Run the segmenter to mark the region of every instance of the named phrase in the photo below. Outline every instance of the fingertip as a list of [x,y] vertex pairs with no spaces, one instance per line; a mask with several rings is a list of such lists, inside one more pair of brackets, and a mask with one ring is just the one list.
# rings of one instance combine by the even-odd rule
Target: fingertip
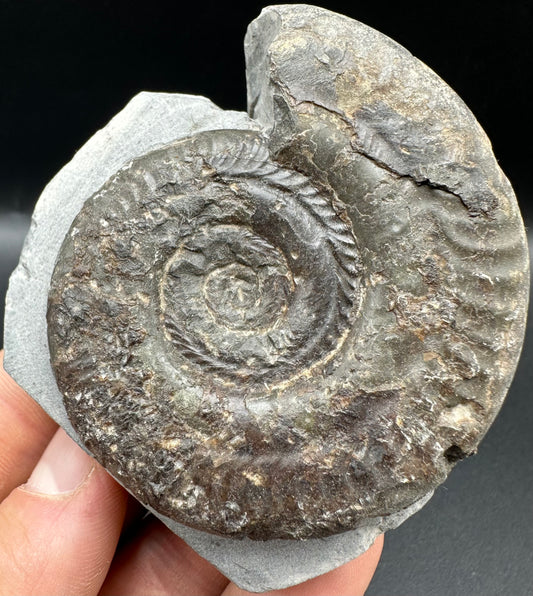
[[68,436],[63,429],[59,429],[50,442],[45,450],[27,482],[22,488],[26,490],[44,494],[57,495],[71,492],[78,488],[88,477],[95,466],[96,462],[73,441]]
[[73,593],[96,594],[103,582],[116,548],[122,525],[126,504],[126,493],[95,461],[59,430],[44,452],[28,482],[12,491],[0,506],[0,593]]

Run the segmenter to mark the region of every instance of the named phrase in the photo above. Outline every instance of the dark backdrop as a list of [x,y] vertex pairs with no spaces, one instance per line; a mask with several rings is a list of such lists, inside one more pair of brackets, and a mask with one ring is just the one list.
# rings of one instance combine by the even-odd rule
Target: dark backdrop
[[[264,2],[226,3],[219,1],[188,2],[185,8],[178,2],[147,1],[141,4],[123,0],[0,0],[0,338],[3,302],[8,276],[16,262],[31,210],[42,187],[96,130],[104,125],[138,91],[145,90],[203,94],[225,109],[245,109],[246,92],[242,43],[247,23],[257,15]],[[531,499],[533,492],[533,411],[531,398],[533,339],[531,326],[523,359],[506,404],[476,457],[461,463],[428,506],[399,529],[388,534],[383,559],[368,594],[385,596],[533,594],[533,515]],[[397,40],[441,75],[465,100],[488,133],[500,163],[514,185],[525,217],[533,218],[531,185],[528,181],[531,155],[532,46],[533,17],[531,1],[484,2],[480,1],[324,2],[320,5],[365,22]]]

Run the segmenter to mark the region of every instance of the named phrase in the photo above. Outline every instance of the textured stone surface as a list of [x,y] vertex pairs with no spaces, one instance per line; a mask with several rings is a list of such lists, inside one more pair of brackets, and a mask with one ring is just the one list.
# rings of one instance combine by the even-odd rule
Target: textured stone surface
[[522,227],[512,193],[497,166],[485,136],[466,107],[432,72],[383,36],[346,18],[312,8],[273,7],[251,26],[246,40],[252,113],[270,136],[228,130],[202,133],[128,163],[83,206],[61,250],[50,292],[49,335],[53,366],[73,425],[91,451],[139,498],[172,519],[213,533],[258,539],[322,537],[355,528],[365,519],[391,514],[412,504],[443,481],[453,464],[473,451],[503,399],[522,339],[527,276]]
[[[360,23],[318,8],[293,5],[270,7],[249,27],[246,42],[250,121],[243,115],[218,111],[203,99],[142,96],[150,110],[168,101],[167,124],[183,102],[184,115],[170,133],[151,111],[146,126],[130,138],[132,110],[108,130],[112,143],[94,138],[46,189],[9,296],[6,367],[36,398],[44,375],[43,403],[67,428],[66,411],[84,443],[127,488],[244,588],[262,590],[295,583],[341,564],[367,547],[378,532],[395,526],[421,505],[458,460],[473,452],[501,405],[516,365],[523,335],[528,286],[527,251],[522,223],[511,187],[497,165],[483,131],[460,99],[431,71],[394,42]],[[44,296],[64,237],[50,296],[50,348],[66,408],[61,404],[47,358]],[[300,557],[303,543],[307,558],[287,576],[282,564]],[[246,562],[246,552],[265,559],[264,574]],[[22,368],[35,361],[39,364],[32,378]],[[245,539],[216,538],[192,528]],[[320,537],[301,543],[271,539]],[[29,321],[22,321],[20,302],[29,309]],[[331,553],[322,566],[319,544]],[[38,342],[26,347],[36,325]],[[51,221],[50,240],[42,230]]]
[[[11,278],[6,304],[5,368],[81,446],[86,447],[71,425],[51,368],[47,334],[46,311],[51,277],[61,244],[72,222],[84,203],[123,162],[173,139],[183,138],[204,129],[215,130],[229,123],[233,128],[254,129],[254,124],[243,114],[223,112],[204,98],[150,93],[142,93],[134,98],[104,129],[96,134],[56,176],[41,195],[32,220],[32,226],[18,267]],[[325,572],[350,560],[365,551],[379,533],[395,527],[425,504],[431,493],[409,508],[393,515],[366,521],[364,527],[326,538],[301,541],[272,540],[266,541],[238,540],[216,536],[184,526],[151,509],[166,525],[240,586],[253,591],[283,588]]]
[[[84,205],[63,245],[52,280],[48,321],[52,362],[72,423],[90,450],[143,501],[180,522],[224,535],[246,535],[257,538],[317,537],[350,528],[368,493],[362,472],[351,471],[360,489],[330,491],[333,486],[341,487],[353,461],[353,430],[330,405],[344,387],[346,374],[324,373],[345,343],[359,293],[360,262],[347,216],[328,194],[321,195],[302,175],[281,168],[269,159],[267,146],[256,133],[224,131],[202,134],[150,154],[129,164]],[[331,516],[345,508],[346,521]],[[368,447],[383,452],[377,441]],[[364,397],[357,408],[367,407]],[[393,512],[381,509],[376,516]]]
[[[368,519],[356,529],[319,539],[296,540],[277,540],[259,541],[246,538],[240,540],[224,537],[218,537],[183,526],[179,527],[177,533],[201,555],[214,563],[221,572],[245,589],[256,592],[285,588],[322,574],[347,562],[366,551],[382,532],[395,528],[426,504],[432,495],[431,492],[422,499],[406,509],[382,518]],[[175,527],[170,522],[169,527]]]
[[180,138],[205,130],[214,130],[227,127],[250,129],[259,129],[245,114],[220,110],[206,98],[173,94],[143,92],[134,97],[123,110],[112,119],[104,129],[98,132],[78,151],[74,157],[47,185],[37,202],[32,218],[32,222],[18,266],[11,276],[6,300],[5,329],[5,368],[73,438],[77,437],[65,411],[50,364],[46,320],[47,303],[51,277],[60,247],[75,217],[87,199],[93,194],[125,163],[137,156]]

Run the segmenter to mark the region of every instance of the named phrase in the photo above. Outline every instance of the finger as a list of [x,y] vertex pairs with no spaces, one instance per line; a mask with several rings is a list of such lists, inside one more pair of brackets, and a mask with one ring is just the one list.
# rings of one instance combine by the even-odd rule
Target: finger
[[[381,555],[383,544],[383,535],[380,535],[367,551],[355,559],[327,573],[297,585],[281,590],[276,590],[262,594],[262,596],[272,596],[276,595],[285,596],[360,596],[364,594],[373,576]],[[224,592],[222,596],[254,596],[249,592],[241,589],[231,582]]]
[[131,596],[142,595],[157,595],[188,596],[212,594],[221,594],[229,581],[214,567],[201,557],[181,539],[173,533],[159,521],[151,518],[139,534],[116,557],[99,596],[127,594]]
[[9,376],[3,369],[3,351],[0,351],[0,502],[16,487],[26,481],[57,427],[55,423]]
[[95,461],[84,452],[59,429],[43,454],[26,485],[17,488],[0,504],[0,594],[97,594],[107,572],[117,544],[126,505],[126,493]]

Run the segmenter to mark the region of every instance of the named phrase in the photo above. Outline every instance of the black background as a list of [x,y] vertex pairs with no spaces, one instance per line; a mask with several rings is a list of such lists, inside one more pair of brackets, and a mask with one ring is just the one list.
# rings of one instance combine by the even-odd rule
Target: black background
[[[224,109],[247,109],[242,41],[248,22],[258,14],[264,2],[229,3],[208,1],[189,3],[150,1],[137,3],[120,0],[0,0],[0,306],[5,293],[9,272],[14,268],[34,203],[46,182],[69,160],[77,149],[141,90],[202,94]],[[400,528],[388,534],[382,562],[368,592],[369,596],[533,594],[533,409],[531,401],[533,330],[530,326],[522,361],[504,408],[476,456],[458,466],[427,507]],[[351,16],[391,36],[437,72],[466,101],[490,137],[500,164],[514,185],[526,222],[533,217],[531,174],[533,9],[530,1],[485,2],[474,1],[426,2],[321,2],[324,7]]]

